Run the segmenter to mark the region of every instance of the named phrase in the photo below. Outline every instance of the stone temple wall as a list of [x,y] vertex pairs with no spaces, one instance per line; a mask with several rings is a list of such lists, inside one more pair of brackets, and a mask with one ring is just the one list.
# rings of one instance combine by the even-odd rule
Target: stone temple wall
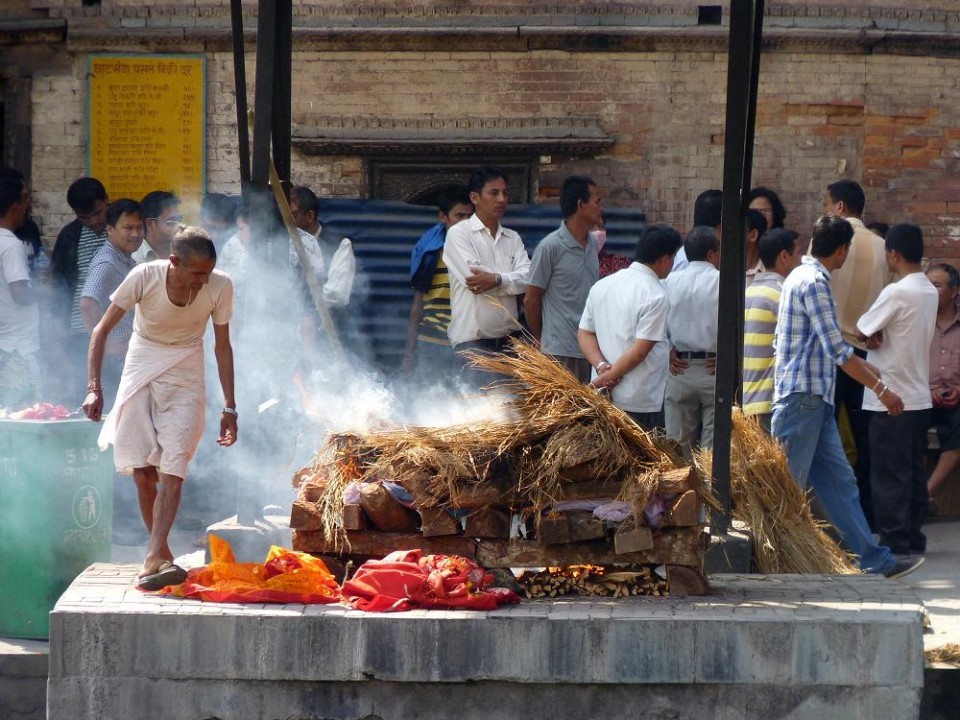
[[[426,120],[441,133],[476,121],[495,125],[498,119],[522,128],[554,119],[585,118],[613,143],[591,154],[541,154],[533,173],[534,194],[547,201],[567,173],[586,173],[608,189],[610,204],[643,208],[649,220],[688,228],[694,199],[701,190],[721,185],[726,81],[726,28],[696,26],[697,5],[627,4],[585,3],[580,17],[568,9],[564,26],[556,14],[524,12],[520,3],[507,3],[498,15],[482,2],[441,5],[410,2],[374,17],[370,9],[350,11],[345,2],[296,3],[292,115],[295,136],[333,125],[373,125],[398,134]],[[821,209],[825,185],[844,176],[860,181],[867,191],[866,220],[917,222],[923,228],[932,259],[960,259],[960,53],[955,48],[960,16],[950,9],[901,12],[892,2],[846,3],[769,3],[759,93],[753,182],[777,189],[788,208],[788,225],[807,234]],[[49,0],[32,0],[33,13],[67,20],[66,40],[55,61],[31,66],[31,174],[37,215],[49,240],[71,215],[64,198],[67,184],[86,170],[86,74],[88,54],[103,52],[204,52],[207,58],[207,191],[239,192],[228,3],[212,0],[149,6],[124,0],[104,0],[99,8]],[[371,193],[368,166],[361,153],[309,154],[295,144],[290,179],[312,187],[322,196],[365,197]],[[252,36],[248,45],[247,74],[251,107],[255,61]],[[449,34],[428,30],[431,25],[449,26]],[[255,17],[247,15],[247,30],[255,29]],[[602,24],[619,19],[615,32]]]

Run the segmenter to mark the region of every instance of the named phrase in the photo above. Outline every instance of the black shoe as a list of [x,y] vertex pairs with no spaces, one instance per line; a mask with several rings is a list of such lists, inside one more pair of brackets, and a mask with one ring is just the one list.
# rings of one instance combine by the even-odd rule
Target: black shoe
[[897,560],[894,566],[888,571],[884,573],[885,577],[891,579],[900,579],[912,573],[916,570],[924,563],[925,559],[923,556],[911,556]]

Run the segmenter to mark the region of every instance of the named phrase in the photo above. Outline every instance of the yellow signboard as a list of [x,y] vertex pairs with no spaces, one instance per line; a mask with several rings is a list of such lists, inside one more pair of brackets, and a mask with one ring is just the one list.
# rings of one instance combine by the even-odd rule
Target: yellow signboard
[[126,197],[138,200],[152,190],[171,190],[180,197],[188,220],[198,206],[205,187],[205,158],[204,57],[189,55],[139,55],[133,56],[95,55],[90,58],[89,87],[89,173],[103,182],[111,199]]

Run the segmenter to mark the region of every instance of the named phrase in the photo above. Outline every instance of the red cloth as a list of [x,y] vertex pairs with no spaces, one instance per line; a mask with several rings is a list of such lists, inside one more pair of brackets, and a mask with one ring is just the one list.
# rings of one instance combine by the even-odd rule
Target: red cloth
[[433,555],[423,556],[420,550],[395,551],[381,560],[369,560],[360,567],[354,577],[342,585],[341,592],[344,600],[359,610],[378,612],[436,608],[451,608],[481,610],[492,610],[503,604],[519,602],[519,597],[511,591],[501,588],[486,588],[493,580],[476,563],[459,556]]

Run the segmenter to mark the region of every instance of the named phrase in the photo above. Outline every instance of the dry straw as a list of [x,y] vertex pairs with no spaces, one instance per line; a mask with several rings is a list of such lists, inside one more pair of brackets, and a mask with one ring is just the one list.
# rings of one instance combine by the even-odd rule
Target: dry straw
[[926,662],[930,664],[945,664],[960,665],[960,644],[956,643],[947,643],[947,644],[927,650],[924,653]]
[[[472,354],[472,364],[496,375],[491,387],[507,391],[510,422],[480,423],[440,428],[403,428],[367,434],[343,433],[331,436],[308,468],[298,473],[295,482],[317,485],[323,490],[317,503],[328,541],[345,544],[342,519],[344,490],[351,481],[393,480],[428,497],[434,507],[455,507],[464,488],[491,488],[524,513],[549,507],[564,496],[565,471],[578,464],[588,463],[594,478],[613,480],[621,485],[620,497],[634,505],[636,521],[659,487],[660,471],[683,466],[674,446],[661,435],[647,433],[594,388],[582,384],[560,364],[525,343],[513,341],[510,354]],[[846,556],[812,517],[807,500],[792,480],[781,449],[760,428],[739,414],[735,416],[731,476],[734,516],[751,526],[755,535],[758,570],[767,573],[856,573]],[[702,452],[696,459],[702,478],[710,477],[711,454]],[[720,509],[709,490],[698,483],[695,488],[709,507]]]
[[[766,574],[791,573],[816,574],[854,574],[860,571],[851,563],[852,557],[843,551],[824,530],[826,525],[813,517],[808,500],[794,480],[781,447],[754,421],[746,417],[738,409],[734,411],[730,474],[733,517],[744,522],[752,529],[755,545],[755,559],[758,572]],[[700,451],[695,457],[695,463],[703,477],[710,477],[712,465],[712,452]]]

